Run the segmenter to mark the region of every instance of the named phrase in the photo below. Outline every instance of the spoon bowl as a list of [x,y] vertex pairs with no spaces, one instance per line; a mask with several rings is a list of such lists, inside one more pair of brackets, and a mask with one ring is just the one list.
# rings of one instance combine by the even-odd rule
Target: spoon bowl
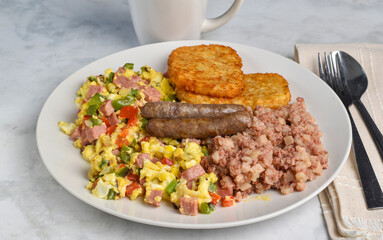
[[345,81],[345,84],[349,92],[349,94],[353,101],[360,100],[361,97],[367,89],[368,85],[368,81],[367,76],[364,70],[360,64],[350,55],[342,51],[338,51],[340,69],[342,76],[342,80]]

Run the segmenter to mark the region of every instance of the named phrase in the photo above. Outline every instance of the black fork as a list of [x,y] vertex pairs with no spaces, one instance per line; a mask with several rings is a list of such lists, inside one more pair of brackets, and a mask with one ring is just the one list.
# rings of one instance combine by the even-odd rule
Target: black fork
[[341,78],[341,74],[339,70],[339,57],[336,51],[329,54],[324,53],[324,63],[323,65],[320,53],[318,55],[319,72],[320,76],[335,92],[344,104],[351,121],[353,137],[353,148],[361,182],[364,192],[367,208],[371,210],[383,208],[383,193],[381,189],[362,141],[359,134],[354,121],[348,107],[352,104],[352,99],[346,94],[346,90]]

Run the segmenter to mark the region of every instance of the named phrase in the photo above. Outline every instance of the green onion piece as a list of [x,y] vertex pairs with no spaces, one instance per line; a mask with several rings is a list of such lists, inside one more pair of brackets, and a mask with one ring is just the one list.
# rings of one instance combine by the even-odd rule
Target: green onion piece
[[120,155],[120,157],[123,162],[128,164],[130,162],[131,156],[131,155],[125,152],[122,152]]
[[112,104],[113,108],[116,110],[120,110],[122,107],[131,105],[135,102],[135,98],[132,96],[128,95],[124,97],[113,101]]
[[119,169],[118,170],[117,172],[116,170],[116,175],[120,177],[125,177],[127,174],[129,170],[128,167],[124,166],[126,167],[123,167]]
[[131,95],[136,98],[138,97],[138,89],[132,89],[131,91]]
[[124,65],[125,66],[123,67],[128,69],[133,70],[134,66],[134,64],[132,63],[127,63]]
[[175,180],[173,180],[165,189],[165,190],[170,197],[171,193],[175,192],[176,190],[177,181]]
[[97,110],[99,109],[103,102],[104,100],[105,102],[106,97],[105,97],[99,93],[94,94],[92,97],[88,102],[89,107],[88,108],[87,115],[91,115],[89,116],[95,115]]
[[87,115],[91,116],[96,114],[98,107],[96,104],[91,104],[93,105],[89,105],[87,112]]
[[215,211],[215,207],[216,208],[214,204],[210,202],[211,203],[208,203],[210,209],[210,213],[211,212]]
[[97,94],[94,94],[90,100],[88,102],[89,105],[95,104],[101,106],[102,102],[106,100],[106,97],[99,93],[95,93]]
[[209,206],[206,202],[202,202],[204,203],[201,203],[200,208],[201,213],[204,214],[210,214],[211,211]]
[[100,164],[99,165],[100,170],[101,169],[106,165],[108,164],[108,160],[104,159],[102,159]]
[[91,76],[87,78],[91,81],[97,81],[97,78],[93,76]]
[[209,181],[209,185],[208,190],[211,192],[216,192],[217,188],[217,187],[214,183],[210,182]]
[[96,118],[91,117],[93,118],[88,119],[92,122],[93,126],[98,126],[102,124],[104,122],[100,119]]
[[124,145],[121,150],[122,151],[126,152],[130,154],[132,154],[134,151],[132,148],[126,145]]
[[144,118],[145,119],[142,119],[141,123],[141,127],[142,129],[146,130],[146,125],[148,121],[148,120]]
[[110,189],[107,195],[107,199],[109,200],[114,199],[116,194],[114,190],[112,189]]
[[203,156],[208,156],[208,151],[206,147],[207,146],[202,146],[201,152],[205,155]]
[[132,148],[125,145],[124,145],[120,152],[118,156],[120,157],[123,162],[128,164],[129,163],[131,158],[131,154],[132,154],[134,150]]
[[111,72],[109,75],[109,79],[108,79],[110,83],[113,83],[113,81],[115,73]]
[[126,152],[121,151],[119,155],[119,156],[124,163],[129,163],[131,157],[129,153],[128,155]]
[[136,148],[138,145],[137,144],[137,140],[134,138],[130,145],[132,148]]
[[147,72],[149,72],[149,69],[145,66],[143,67],[141,67],[141,74],[146,71]]

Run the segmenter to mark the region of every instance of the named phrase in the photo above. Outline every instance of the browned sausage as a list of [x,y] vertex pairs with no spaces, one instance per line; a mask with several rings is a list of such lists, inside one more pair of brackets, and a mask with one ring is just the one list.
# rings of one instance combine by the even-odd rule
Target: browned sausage
[[162,119],[158,118],[149,120],[146,125],[146,130],[149,135],[161,138],[169,137],[170,138],[204,138],[213,137],[219,135],[231,135],[245,130],[251,123],[251,114],[246,111],[242,111],[238,112],[232,113],[219,118],[193,118],[171,119]]
[[141,116],[148,119],[155,118],[164,118],[168,119],[177,118],[212,118],[221,117],[228,114],[240,111],[244,111],[246,109],[243,105],[229,104],[195,104],[175,102],[147,102],[141,110]]

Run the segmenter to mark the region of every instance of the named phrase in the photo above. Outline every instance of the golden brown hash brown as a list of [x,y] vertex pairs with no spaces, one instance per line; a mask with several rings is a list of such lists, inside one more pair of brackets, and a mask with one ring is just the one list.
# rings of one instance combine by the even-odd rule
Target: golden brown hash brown
[[175,85],[177,89],[195,93],[196,94],[205,95],[213,97],[234,97],[240,95],[244,89],[244,75],[241,69],[242,67],[242,60],[234,49],[226,46],[210,44],[212,45],[185,46],[173,50],[168,59],[168,72],[170,77],[170,81]]
[[290,101],[291,97],[287,82],[281,75],[274,73],[266,73],[264,74],[259,73],[255,74],[244,74],[245,89],[241,95],[234,98],[216,98],[203,95],[200,95],[186,91],[177,89],[177,97],[182,101],[183,101],[195,104],[211,103],[216,104],[239,104],[249,106],[253,109],[258,105],[272,108],[276,108],[287,105]]

